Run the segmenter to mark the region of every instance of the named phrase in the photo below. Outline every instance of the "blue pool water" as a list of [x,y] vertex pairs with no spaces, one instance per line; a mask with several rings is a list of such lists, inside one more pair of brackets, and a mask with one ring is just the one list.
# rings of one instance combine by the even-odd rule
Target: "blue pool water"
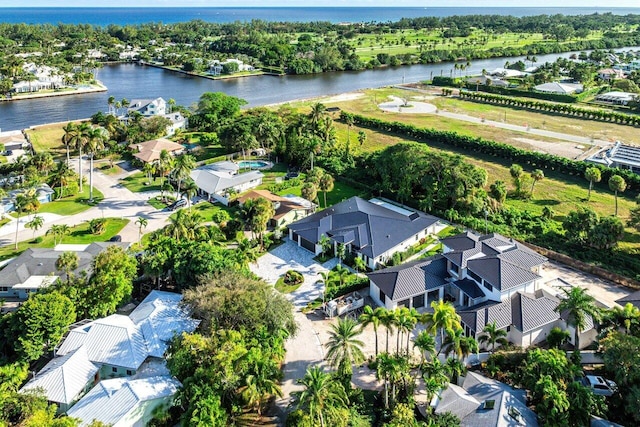
[[269,163],[261,161],[239,161],[238,164],[240,168],[250,168],[254,169],[263,168],[269,165]]

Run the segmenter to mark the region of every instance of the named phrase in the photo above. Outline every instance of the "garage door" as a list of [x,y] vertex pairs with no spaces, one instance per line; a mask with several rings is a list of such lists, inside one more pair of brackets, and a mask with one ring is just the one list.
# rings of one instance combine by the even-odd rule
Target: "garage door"
[[315,253],[315,244],[308,240],[303,238],[300,238],[300,245],[304,248],[310,251]]

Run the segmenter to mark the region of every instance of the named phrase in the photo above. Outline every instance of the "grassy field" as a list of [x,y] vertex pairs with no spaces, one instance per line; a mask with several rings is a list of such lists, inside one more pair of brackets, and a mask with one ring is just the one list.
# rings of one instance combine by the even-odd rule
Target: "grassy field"
[[73,215],[84,211],[94,206],[103,199],[103,195],[99,190],[94,187],[93,194],[94,200],[93,204],[88,202],[89,196],[89,189],[88,185],[84,185],[82,193],[79,193],[75,196],[68,197],[43,204],[38,211],[40,213],[52,213],[60,215]]
[[[111,238],[116,235],[128,224],[129,220],[116,218],[107,218],[107,222],[103,233],[99,235],[94,235],[89,232],[89,227],[88,223],[83,223],[71,228],[70,234],[62,239],[62,243],[67,244],[87,244],[95,242],[102,242],[107,241]],[[41,241],[37,243],[30,241],[19,242],[18,247],[16,251],[13,244],[0,248],[0,260],[15,257],[25,250],[31,248],[52,248],[54,244],[53,236],[42,236]]]
[[[614,214],[614,196],[605,182],[594,185],[590,202],[586,201],[588,189],[588,181],[580,177],[574,177],[545,170],[546,178],[536,184],[532,200],[525,200],[508,198],[506,204],[524,210],[540,214],[546,205],[553,209],[555,219],[561,221],[568,212],[587,205],[603,216]],[[452,130],[471,135],[477,135],[501,142],[511,143],[508,136],[496,129],[490,134],[479,132],[482,128],[471,126],[452,120],[445,120],[441,117],[431,117],[384,113],[375,108],[374,95],[379,100],[389,94],[390,90],[368,91],[364,98],[342,102],[338,105],[345,111],[371,116],[390,121],[398,121],[424,127],[432,127],[443,130]],[[509,171],[512,162],[463,150],[455,150],[451,147],[433,142],[428,144],[434,150],[463,155],[468,162],[488,170],[489,183],[499,180],[505,181],[510,189],[514,189]],[[376,151],[407,140],[393,135],[353,126],[349,131],[352,148],[357,152],[367,152]],[[618,197],[619,215],[625,222],[628,217],[630,209],[635,206],[635,194],[626,191]],[[628,227],[624,239],[620,246],[627,249],[640,249],[640,234]],[[344,144],[347,138],[347,126],[336,121],[338,145]],[[360,147],[357,141],[357,135],[360,130],[366,131],[367,141]],[[585,126],[592,126],[595,122],[573,119]]]
[[149,183],[146,176],[142,171],[140,171],[120,180],[123,185],[129,190],[134,193],[150,191],[160,191],[161,187],[161,182],[160,178],[153,178]]
[[[214,204],[206,201],[202,201],[194,205],[192,205],[191,210],[197,212],[201,215],[205,222],[212,222],[212,215],[216,212],[222,210],[227,211],[233,219],[237,214],[238,209],[234,207],[228,207],[223,205],[219,203]],[[174,212],[169,218],[175,218],[177,214]],[[180,209],[190,209],[186,206]]]
[[[47,151],[51,153],[55,160],[60,160],[66,158],[66,149],[62,143],[61,140],[64,134],[63,127],[67,124],[62,124],[54,124],[39,126],[26,131],[29,137],[35,152],[43,152]],[[73,156],[73,150],[71,155]]]
[[[415,54],[437,50],[450,50],[464,48],[472,48],[476,50],[485,50],[507,46],[516,47],[546,42],[542,33],[517,33],[509,32],[489,35],[481,29],[476,29],[467,37],[457,37],[447,38],[443,36],[443,30],[405,29],[381,34],[359,34],[354,37],[344,40],[355,49],[357,54],[361,60],[368,61],[380,53],[392,55]],[[602,37],[602,32],[592,31],[586,39],[598,39]],[[549,43],[555,42],[550,39]]]

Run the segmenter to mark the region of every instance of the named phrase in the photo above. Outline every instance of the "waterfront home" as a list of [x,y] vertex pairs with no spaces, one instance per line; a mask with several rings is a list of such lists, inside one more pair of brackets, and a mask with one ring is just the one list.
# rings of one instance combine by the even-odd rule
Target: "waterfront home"
[[179,130],[186,130],[188,123],[187,118],[183,116],[181,112],[174,112],[163,115],[163,117],[169,120],[171,124],[167,126],[166,133],[167,136],[171,136],[175,134]]
[[237,71],[253,71],[254,67],[248,64],[246,64],[242,61],[234,58],[230,58],[223,61],[216,60],[212,61],[209,65],[208,74],[215,76],[221,75],[226,64],[237,64]]
[[138,113],[145,117],[159,116],[164,116],[167,112],[167,103],[163,98],[159,97],[154,99],[132,99],[128,107],[128,115],[130,115],[134,112]]
[[232,162],[224,161],[203,166],[193,170],[190,175],[198,188],[198,194],[209,201],[217,201],[225,205],[228,205],[233,195],[243,192],[261,185],[264,174],[257,170],[253,170],[243,173],[238,173],[239,166]]
[[306,217],[314,212],[317,205],[301,197],[292,195],[280,196],[274,194],[267,190],[251,190],[238,197],[237,201],[242,205],[248,200],[260,198],[264,198],[270,201],[273,205],[275,211],[273,216],[269,221],[269,226],[276,228],[284,226],[292,222]]
[[619,69],[609,68],[605,68],[597,71],[598,78],[606,82],[612,81],[616,79],[622,79],[626,77],[625,73]]
[[74,251],[78,256],[78,267],[71,273],[76,275],[83,271],[90,270],[93,258],[109,246],[115,244],[127,249],[129,243],[123,242],[112,243],[108,242],[97,242],[86,245],[58,245],[54,248],[30,248],[22,252],[19,256],[8,262],[0,272],[0,298],[8,298],[20,300],[26,300],[31,292],[36,292],[50,285],[58,279],[65,280],[67,275],[56,267],[56,262],[61,254],[66,251]]
[[[137,376],[136,378],[148,376],[148,372],[158,372],[158,366],[164,367],[163,357],[169,342],[175,334],[194,332],[199,322],[191,318],[181,305],[182,295],[174,293],[154,290],[128,316],[116,314],[92,321],[84,320],[72,326],[69,332],[55,352],[56,357],[51,361],[26,384],[21,388],[21,392],[37,389],[43,391],[48,401],[59,405],[62,413],[95,384],[103,388],[115,383],[128,384],[128,379],[112,383],[105,381],[102,387],[100,380]],[[86,402],[81,405],[82,400],[69,411],[77,412],[86,406]],[[90,401],[93,390],[86,396]],[[93,419],[80,417],[89,422]]]
[[175,156],[184,153],[185,147],[180,144],[176,143],[165,138],[161,138],[139,143],[129,145],[129,149],[135,153],[132,155],[144,163],[152,163],[157,162],[160,158],[160,153],[164,150]]
[[346,245],[346,252],[362,258],[369,268],[374,269],[389,261],[395,253],[407,250],[411,246],[417,244],[422,238],[435,233],[439,218],[376,199],[369,201],[357,197],[353,197],[289,225],[289,237],[298,245],[317,254],[322,253],[321,239],[325,236],[329,238],[335,251],[338,244]]

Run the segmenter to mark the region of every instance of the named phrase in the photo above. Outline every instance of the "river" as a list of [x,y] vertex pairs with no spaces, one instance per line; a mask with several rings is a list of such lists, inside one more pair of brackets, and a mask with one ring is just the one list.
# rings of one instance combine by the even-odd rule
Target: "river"
[[[165,100],[173,98],[178,105],[189,106],[197,102],[203,92],[223,92],[246,100],[251,107],[354,91],[360,89],[381,87],[388,85],[422,81],[438,75],[449,76],[454,63],[435,64],[392,67],[354,72],[338,72],[299,76],[258,76],[221,80],[214,80],[190,76],[153,67],[130,64],[118,64],[106,65],[98,71],[98,78],[109,88],[108,92],[54,97],[6,102],[0,102],[0,131],[17,130],[40,124],[87,118],[99,111],[108,111],[107,100],[111,95],[117,99],[151,99],[162,96]],[[504,66],[506,61],[514,62],[525,57],[474,60],[464,74],[477,75],[484,69],[489,70]],[[569,57],[572,52],[561,54],[539,55],[538,63],[550,62],[559,57]]]

